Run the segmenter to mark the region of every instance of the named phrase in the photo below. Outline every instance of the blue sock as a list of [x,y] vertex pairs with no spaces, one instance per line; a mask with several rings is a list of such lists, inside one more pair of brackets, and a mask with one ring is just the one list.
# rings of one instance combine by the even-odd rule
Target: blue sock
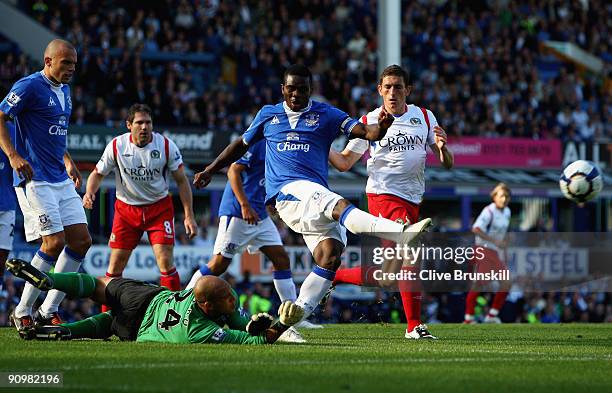
[[212,271],[210,269],[207,264],[200,266],[200,272],[202,275],[203,276],[209,275],[213,275]]

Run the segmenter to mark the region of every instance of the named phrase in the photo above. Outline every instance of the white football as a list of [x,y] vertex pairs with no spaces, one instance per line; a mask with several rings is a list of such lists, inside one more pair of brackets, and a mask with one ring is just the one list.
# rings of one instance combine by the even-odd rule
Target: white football
[[559,182],[561,191],[566,198],[578,203],[583,203],[593,199],[600,193],[603,187],[603,180],[600,171],[593,162],[584,160],[579,160],[570,164],[564,169]]

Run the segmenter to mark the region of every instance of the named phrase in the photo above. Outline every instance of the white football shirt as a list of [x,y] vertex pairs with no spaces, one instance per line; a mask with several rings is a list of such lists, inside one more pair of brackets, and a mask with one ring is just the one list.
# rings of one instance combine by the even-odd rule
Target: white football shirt
[[[507,232],[509,226],[511,215],[510,209],[506,206],[502,211],[495,206],[495,203],[491,203],[485,207],[477,218],[472,227],[473,228],[477,227],[487,235],[497,240],[503,240]],[[476,236],[475,244],[500,252],[499,248],[495,245],[485,240],[478,236]]]
[[139,147],[131,142],[131,133],[126,133],[115,138],[107,145],[103,154],[96,166],[97,172],[105,176],[115,170],[116,195],[118,199],[130,205],[144,205],[151,204],[160,200],[168,195],[168,174],[179,169],[183,164],[182,157],[178,148],[174,142],[157,133],[153,133],[152,141],[144,147]]
[[[420,204],[425,190],[424,173],[427,149],[428,145],[435,143],[433,129],[438,123],[432,112],[427,110],[430,126],[428,126],[421,108],[414,105],[407,105],[405,113],[396,117],[393,123],[382,140],[376,142],[372,142],[362,139],[352,139],[345,148],[362,155],[369,147],[370,157],[367,162],[368,178],[366,188],[366,193],[379,194],[391,194],[416,204]],[[376,124],[381,108],[377,108],[361,118],[360,121],[365,124]]]

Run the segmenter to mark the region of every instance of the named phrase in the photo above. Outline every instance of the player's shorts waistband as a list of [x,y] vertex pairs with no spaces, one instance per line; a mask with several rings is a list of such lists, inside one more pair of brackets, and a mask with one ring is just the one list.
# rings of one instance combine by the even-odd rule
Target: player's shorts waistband
[[171,198],[170,195],[166,195],[166,196],[157,201],[150,204],[136,205],[129,204],[117,198],[116,203],[127,206],[145,209],[158,206],[168,204],[166,203],[171,202]]
[[291,194],[287,194],[280,192],[276,195],[276,201],[280,202],[283,201],[300,201],[300,199],[295,196]]
[[396,199],[404,203],[411,205],[415,207],[419,207],[421,205],[405,199],[393,194],[384,193],[378,194],[371,193],[367,193],[366,195],[373,198],[378,197],[385,197],[393,199]]

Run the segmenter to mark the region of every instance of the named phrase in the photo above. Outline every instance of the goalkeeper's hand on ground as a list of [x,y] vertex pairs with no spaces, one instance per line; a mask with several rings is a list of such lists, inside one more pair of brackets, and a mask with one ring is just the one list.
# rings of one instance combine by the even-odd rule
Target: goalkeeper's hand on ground
[[249,321],[246,326],[246,330],[249,334],[253,336],[257,336],[261,334],[270,327],[274,319],[272,316],[267,313],[257,313],[259,314],[252,315]]

